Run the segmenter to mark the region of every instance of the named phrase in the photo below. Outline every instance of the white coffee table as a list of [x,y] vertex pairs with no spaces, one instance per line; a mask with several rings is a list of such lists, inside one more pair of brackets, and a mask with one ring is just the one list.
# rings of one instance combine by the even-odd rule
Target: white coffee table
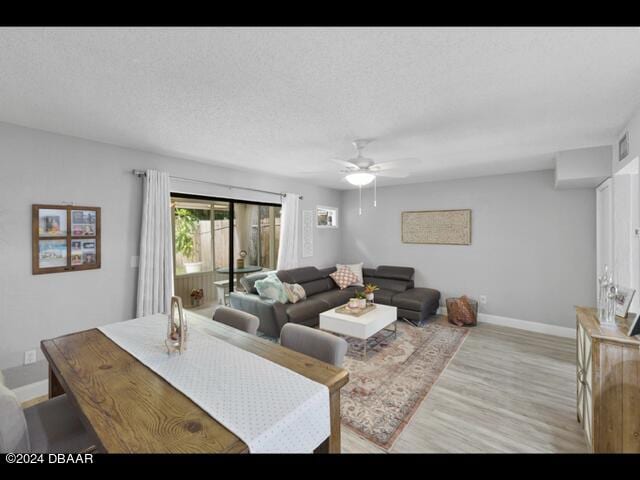
[[[375,346],[392,335],[397,337],[397,328],[395,323],[397,319],[397,308],[392,306],[376,304],[376,308],[358,317],[342,313],[337,313],[335,308],[321,313],[320,318],[319,329],[363,340],[363,358],[366,359],[368,339],[382,330],[389,331],[389,335],[380,338],[373,346]],[[392,324],[395,326],[392,330],[385,328]]]

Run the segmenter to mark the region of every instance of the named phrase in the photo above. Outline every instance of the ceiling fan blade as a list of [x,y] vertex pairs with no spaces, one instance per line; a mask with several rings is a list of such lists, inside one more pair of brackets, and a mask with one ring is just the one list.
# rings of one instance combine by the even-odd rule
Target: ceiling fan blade
[[377,171],[376,170],[375,175],[380,177],[401,178],[405,178],[411,175],[407,172],[401,172],[381,171]]
[[328,171],[308,171],[296,172],[297,175],[333,175],[337,173],[334,171],[326,170]]
[[351,162],[339,159],[338,159],[333,158],[329,160],[340,165],[344,167],[346,167],[353,170],[359,170],[360,168],[359,166]]
[[421,161],[417,158],[401,158],[385,162],[377,163],[371,166],[371,170],[380,171],[398,167],[400,163],[413,162],[417,162]]

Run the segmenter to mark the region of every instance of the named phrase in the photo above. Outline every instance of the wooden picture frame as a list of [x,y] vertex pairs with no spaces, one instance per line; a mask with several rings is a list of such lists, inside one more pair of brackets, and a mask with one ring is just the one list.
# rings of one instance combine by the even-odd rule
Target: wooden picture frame
[[402,243],[413,244],[463,245],[471,245],[471,209],[459,209],[455,210],[439,210],[405,211],[401,212],[401,235]]
[[101,207],[91,207],[87,206],[32,204],[32,275],[97,269],[101,268]]
[[615,316],[625,318],[627,317],[629,308],[632,300],[635,293],[635,289],[624,287],[618,284],[617,294],[614,298],[615,310]]
[[629,322],[629,328],[627,334],[629,336],[633,336],[640,335],[640,315],[632,313],[634,316],[631,322]]

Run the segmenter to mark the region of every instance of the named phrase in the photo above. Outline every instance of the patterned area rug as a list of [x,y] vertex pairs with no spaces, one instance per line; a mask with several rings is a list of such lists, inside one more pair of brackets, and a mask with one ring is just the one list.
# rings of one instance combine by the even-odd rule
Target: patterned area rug
[[349,382],[342,388],[341,403],[342,423],[363,437],[386,450],[390,449],[396,439],[462,344],[468,332],[466,328],[437,323],[429,323],[421,329],[401,321],[397,321],[397,338],[391,337],[373,348],[369,348],[367,359],[361,361],[362,341],[348,338],[350,346],[343,366],[350,374]]

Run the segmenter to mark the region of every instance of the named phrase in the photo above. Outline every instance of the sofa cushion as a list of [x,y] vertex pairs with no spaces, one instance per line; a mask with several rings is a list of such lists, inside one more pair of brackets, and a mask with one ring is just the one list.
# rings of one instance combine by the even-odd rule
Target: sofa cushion
[[364,267],[363,270],[363,276],[366,277],[374,277],[376,272],[376,269],[374,268],[368,268]]
[[429,313],[435,313],[438,307],[440,298],[440,292],[436,290],[427,288],[415,288],[394,295],[392,303],[400,309]]
[[320,279],[300,284],[305,291],[308,298],[319,293],[327,291],[335,288],[333,282],[329,277]]
[[374,293],[374,303],[378,303],[388,305],[392,305],[392,298],[398,293],[394,291],[382,288]]
[[400,280],[384,278],[374,277],[365,277],[365,283],[371,283],[378,286],[379,288],[384,289],[400,292],[407,290],[410,286],[411,282]]
[[266,278],[269,273],[267,272],[257,272],[247,275],[243,276],[240,280],[241,284],[247,293],[257,294],[257,290],[255,287],[255,282],[262,279]]
[[328,267],[320,269],[319,270],[320,274],[325,278],[329,277],[329,275],[337,270],[335,266],[331,266],[333,267]]
[[408,281],[412,280],[415,271],[413,267],[391,266],[383,265],[377,267],[375,277],[385,278]]
[[317,323],[318,317],[321,312],[331,309],[326,302],[319,300],[307,298],[306,300],[293,304],[288,304],[285,310],[290,322],[305,324],[313,324]]
[[346,304],[350,298],[352,298],[355,292],[353,288],[349,288],[341,290],[337,289],[333,289],[329,291],[325,292],[319,293],[313,296],[313,300],[320,300],[328,304],[328,308],[326,309],[332,308]]
[[281,281],[288,283],[297,283],[301,284],[327,277],[315,267],[311,266],[303,267],[293,269],[277,271],[277,275]]

